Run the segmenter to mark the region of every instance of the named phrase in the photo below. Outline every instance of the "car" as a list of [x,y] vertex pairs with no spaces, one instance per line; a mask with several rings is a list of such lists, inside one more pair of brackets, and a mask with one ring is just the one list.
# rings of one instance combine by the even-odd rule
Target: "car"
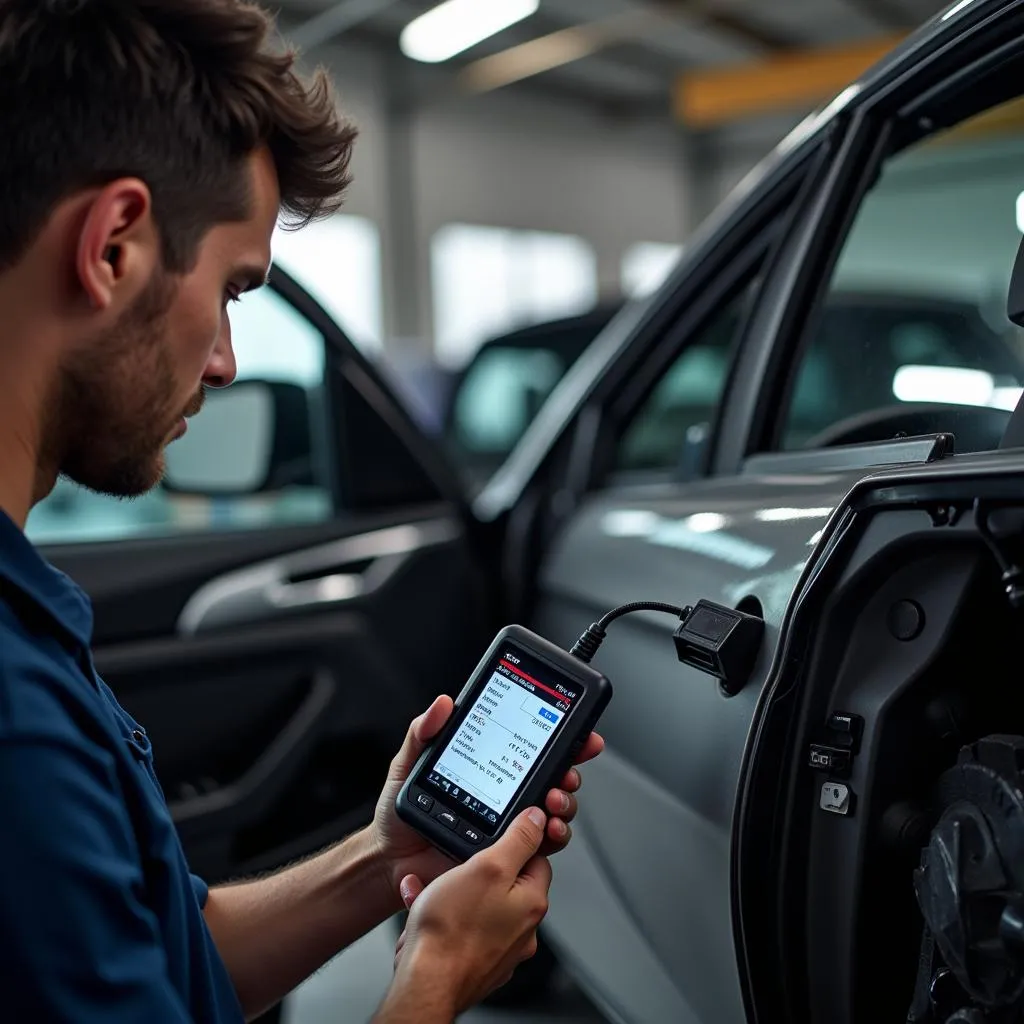
[[[516,620],[566,648],[607,610],[636,599],[712,611],[703,663],[673,638],[691,619],[647,611],[615,621],[593,663],[612,679],[616,694],[600,725],[608,749],[587,767],[573,843],[557,857],[544,942],[610,1021],[636,1024],[1012,1020],[1021,990],[1024,715],[1017,642],[1024,594],[1024,426],[1020,323],[1024,323],[1024,257],[1013,273],[1024,206],[1024,8],[1014,0],[959,0],[787,137],[697,232],[663,288],[622,308],[559,381],[508,458],[483,486],[468,489],[440,445],[426,437],[374,368],[288,276],[278,271],[234,328],[244,380],[216,397],[169,457],[167,482],[146,519],[99,531],[99,505],[80,523],[71,502],[32,514],[47,556],[87,587],[96,605],[96,662],[130,712],[150,729],[160,774],[193,868],[213,881],[272,868],[339,838],[368,819],[383,773],[409,719],[440,691],[456,693],[499,626]],[[893,309],[869,320],[845,315],[826,330],[832,295],[891,294]],[[762,622],[753,661],[721,657],[733,622]]]

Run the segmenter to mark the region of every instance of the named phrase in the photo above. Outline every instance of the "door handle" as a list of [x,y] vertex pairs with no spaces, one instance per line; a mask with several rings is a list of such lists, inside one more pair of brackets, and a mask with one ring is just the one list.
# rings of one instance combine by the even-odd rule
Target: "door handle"
[[339,607],[369,595],[383,586],[411,556],[425,549],[453,541],[462,531],[456,520],[440,519],[375,531],[293,553],[221,576],[198,589],[183,608],[176,625],[179,635],[192,636],[213,630],[265,622],[296,611]]
[[295,609],[342,603],[356,599],[365,592],[364,576],[375,563],[362,572],[348,573],[333,573],[316,579],[293,583],[281,582],[268,584],[266,599],[280,609]]

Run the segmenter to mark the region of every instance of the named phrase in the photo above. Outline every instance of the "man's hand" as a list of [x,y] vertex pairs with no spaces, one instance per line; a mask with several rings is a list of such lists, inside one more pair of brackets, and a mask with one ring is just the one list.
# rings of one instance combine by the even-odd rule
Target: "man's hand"
[[[395,811],[395,802],[402,785],[424,748],[443,727],[452,713],[453,703],[450,697],[442,696],[437,698],[428,710],[411,724],[402,747],[392,762],[387,781],[378,802],[371,831],[383,861],[389,882],[396,896],[401,896],[400,886],[403,879],[412,874],[425,885],[453,867],[454,862],[430,845],[422,836],[399,819]],[[581,775],[572,767],[563,779],[560,788],[550,790],[544,802],[549,816],[540,852],[543,856],[561,850],[571,839],[570,823],[577,813],[576,791],[581,787]],[[603,750],[604,740],[596,733],[591,733],[576,759],[577,765],[596,756]]]
[[551,871],[547,858],[537,855],[545,838],[545,816],[539,808],[531,808],[517,817],[495,845],[479,853],[424,889],[420,879],[410,875],[400,883],[407,903],[413,905],[396,951],[394,983],[374,1023],[391,1024],[448,1022],[509,980],[516,966],[536,953],[536,930],[547,911]]

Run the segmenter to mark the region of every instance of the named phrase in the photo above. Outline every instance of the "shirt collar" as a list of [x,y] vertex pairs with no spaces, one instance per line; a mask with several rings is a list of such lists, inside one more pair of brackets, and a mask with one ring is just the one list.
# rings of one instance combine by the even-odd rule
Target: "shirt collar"
[[25,533],[0,509],[0,581],[7,581],[48,615],[60,629],[85,648],[90,647],[93,631],[93,615],[90,599],[69,577],[48,563],[29,540]]

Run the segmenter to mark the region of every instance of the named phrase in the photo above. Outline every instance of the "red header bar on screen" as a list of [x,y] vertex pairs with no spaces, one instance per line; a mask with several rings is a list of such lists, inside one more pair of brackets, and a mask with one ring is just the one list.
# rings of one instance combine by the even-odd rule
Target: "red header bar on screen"
[[567,704],[571,702],[571,698],[564,694],[560,693],[531,676],[506,660],[502,658],[500,664],[508,670],[525,679],[535,686]]

